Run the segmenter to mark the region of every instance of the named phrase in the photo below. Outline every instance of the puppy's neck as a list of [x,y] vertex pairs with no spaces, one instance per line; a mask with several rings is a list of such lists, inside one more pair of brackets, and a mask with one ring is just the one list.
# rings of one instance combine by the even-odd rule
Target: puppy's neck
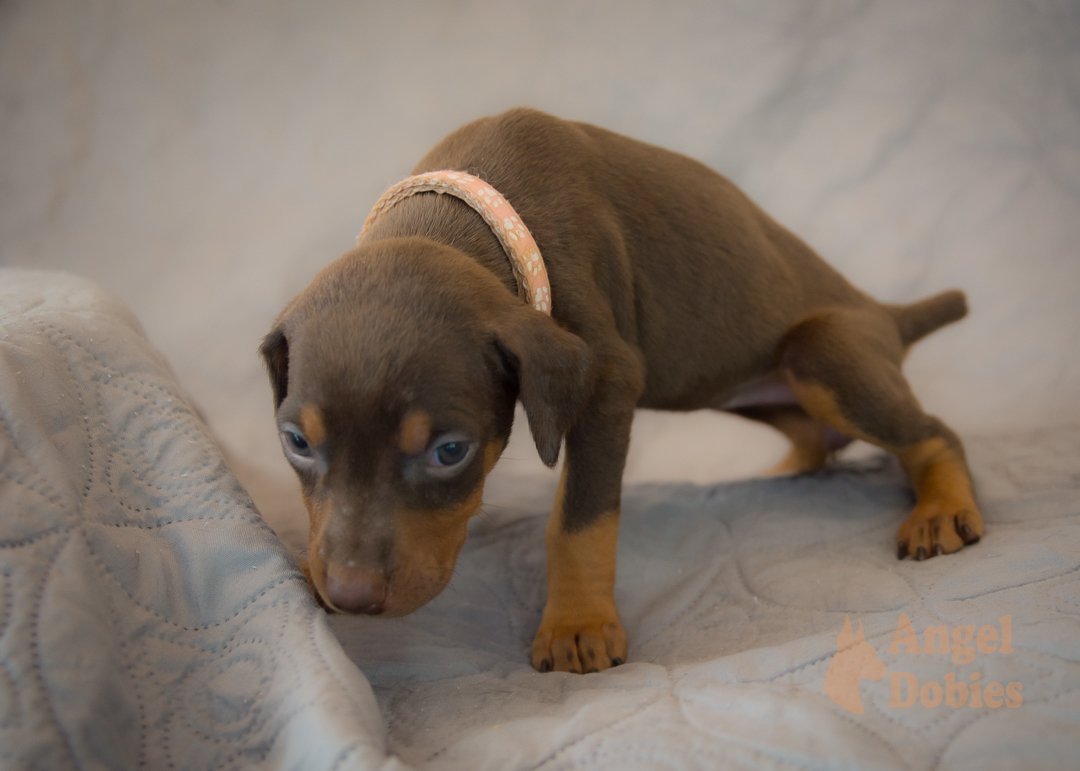
[[399,202],[379,216],[362,238],[361,243],[372,243],[387,238],[418,236],[449,246],[467,255],[498,278],[512,295],[518,296],[518,289],[509,258],[493,232],[480,215],[464,202],[454,197],[431,192],[416,194]]

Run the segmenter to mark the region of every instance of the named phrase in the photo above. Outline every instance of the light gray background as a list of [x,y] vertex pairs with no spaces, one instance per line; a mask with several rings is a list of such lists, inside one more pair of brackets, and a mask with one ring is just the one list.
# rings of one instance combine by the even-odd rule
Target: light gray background
[[[278,311],[325,264],[349,248],[372,202],[444,134],[472,118],[522,104],[594,123],[689,154],[726,174],[856,283],[885,301],[907,301],[956,285],[969,292],[970,319],[919,344],[906,369],[924,404],[968,436],[1051,423],[1077,423],[1080,258],[1080,5],[1074,2],[343,2],[9,2],[0,3],[0,263],[63,269],[99,280],[132,308],[198,404],[263,512],[294,547],[306,527],[292,475],[281,457],[257,345]],[[720,415],[641,415],[636,423],[627,481],[682,479],[704,482],[753,474],[783,455],[784,442],[768,430]],[[523,425],[490,484],[492,500],[512,499],[517,476],[551,478],[534,457]]]

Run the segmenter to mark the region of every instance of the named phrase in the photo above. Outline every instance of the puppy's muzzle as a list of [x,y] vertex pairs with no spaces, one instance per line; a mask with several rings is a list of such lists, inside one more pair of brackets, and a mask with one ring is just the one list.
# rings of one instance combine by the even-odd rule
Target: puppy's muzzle
[[328,568],[326,584],[327,598],[334,607],[344,612],[378,615],[383,612],[387,596],[388,585],[385,574],[381,571],[363,567],[331,564]]

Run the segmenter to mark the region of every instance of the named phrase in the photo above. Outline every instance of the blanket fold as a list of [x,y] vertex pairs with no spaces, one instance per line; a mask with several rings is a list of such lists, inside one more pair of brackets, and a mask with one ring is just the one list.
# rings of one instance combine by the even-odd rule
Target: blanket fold
[[385,760],[382,720],[367,682],[341,652],[295,564],[227,468],[208,431],[129,312],[91,282],[65,275],[4,269],[0,275],[0,758],[30,768],[371,768]]

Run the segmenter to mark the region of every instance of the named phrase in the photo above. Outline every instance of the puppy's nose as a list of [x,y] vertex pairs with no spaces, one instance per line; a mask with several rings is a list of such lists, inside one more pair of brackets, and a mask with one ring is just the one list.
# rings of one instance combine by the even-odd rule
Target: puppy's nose
[[331,564],[327,572],[327,595],[332,605],[339,609],[347,612],[377,615],[383,612],[387,591],[387,583],[383,572],[363,567]]

